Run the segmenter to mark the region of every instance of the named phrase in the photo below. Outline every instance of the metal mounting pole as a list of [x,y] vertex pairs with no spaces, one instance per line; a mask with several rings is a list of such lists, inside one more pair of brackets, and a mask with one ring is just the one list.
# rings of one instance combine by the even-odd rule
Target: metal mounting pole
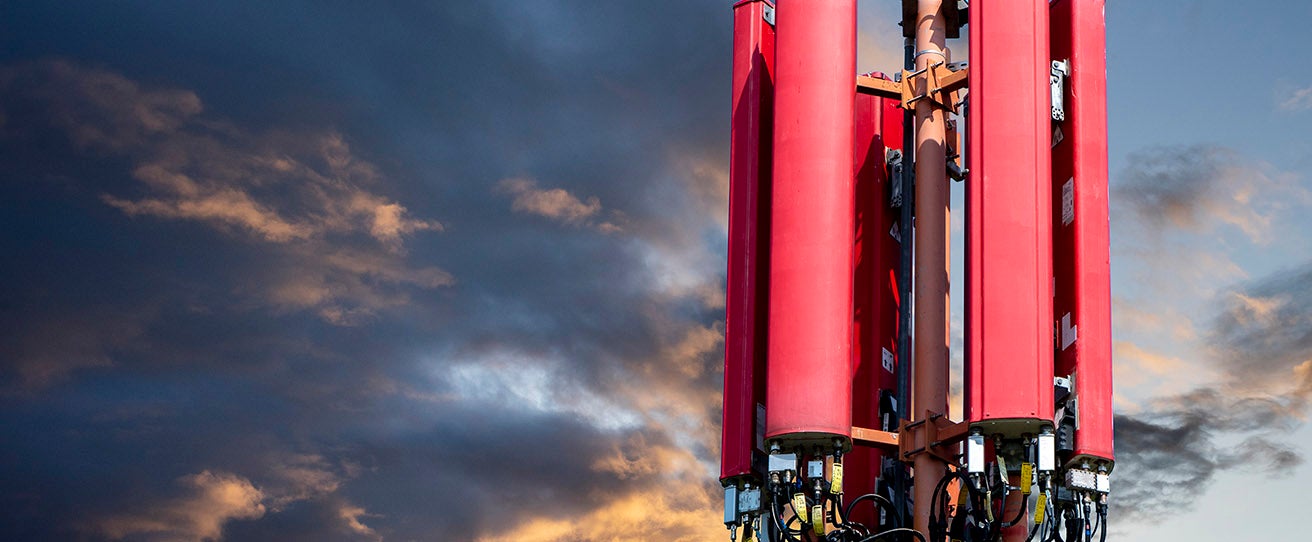
[[[948,329],[949,309],[949,189],[946,171],[945,124],[947,112],[926,100],[919,100],[915,110],[915,175],[915,304],[912,411],[913,421],[924,420],[929,412],[945,414],[947,410],[947,392],[949,381]],[[945,46],[946,28],[942,0],[919,0],[917,8],[915,42],[915,68],[926,71],[936,64],[949,62]],[[923,533],[929,533],[930,504],[935,486],[945,473],[943,461],[928,452],[914,457],[914,528]],[[926,94],[933,89],[917,89]]]

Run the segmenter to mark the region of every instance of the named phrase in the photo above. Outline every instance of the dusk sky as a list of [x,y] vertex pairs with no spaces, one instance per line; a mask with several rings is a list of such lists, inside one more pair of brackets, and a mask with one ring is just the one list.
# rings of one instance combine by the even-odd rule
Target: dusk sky
[[[334,2],[0,2],[0,522],[0,540],[255,541],[725,541],[718,480],[728,178],[731,1]],[[1312,3],[1108,0],[1107,15],[1117,447],[1109,541],[1295,539],[1305,530],[1312,429],[1312,180]],[[899,1],[861,1],[859,71],[900,68]],[[965,60],[965,41],[948,43]]]

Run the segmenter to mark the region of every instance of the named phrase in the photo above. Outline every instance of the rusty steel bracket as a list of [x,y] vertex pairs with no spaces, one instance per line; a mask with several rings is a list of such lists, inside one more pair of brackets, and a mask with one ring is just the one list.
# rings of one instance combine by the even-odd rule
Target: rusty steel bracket
[[851,437],[854,445],[858,445],[879,448],[889,451],[893,451],[899,449],[900,435],[897,433],[853,426],[851,429]]
[[857,83],[857,92],[875,96],[893,99],[901,99],[902,95],[902,82],[894,81],[863,75],[858,75],[856,79]]
[[891,81],[868,76],[857,76],[857,92],[887,98],[900,100],[903,108],[913,110],[917,102],[927,99],[934,106],[949,111],[955,111],[960,97],[960,91],[967,85],[969,67],[954,71],[942,61],[916,71],[902,70],[901,81]]
[[969,424],[964,422],[953,422],[942,414],[926,411],[924,419],[914,422],[903,420],[899,429],[899,454],[902,461],[909,461],[917,455],[928,453],[950,465],[957,465],[957,450],[955,446],[965,438],[969,431]]

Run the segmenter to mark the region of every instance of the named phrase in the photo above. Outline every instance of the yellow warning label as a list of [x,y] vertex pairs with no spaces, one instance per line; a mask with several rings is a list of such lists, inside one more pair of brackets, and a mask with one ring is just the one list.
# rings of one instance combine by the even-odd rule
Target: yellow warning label
[[797,515],[800,522],[804,523],[808,521],[807,516],[807,509],[804,493],[796,493],[793,497],[793,507]]
[[811,512],[811,520],[814,532],[818,535],[825,535],[824,515],[822,506],[818,504],[812,507]]
[[1035,525],[1043,523],[1047,499],[1047,493],[1040,493],[1037,499],[1034,516],[1034,521]]
[[1033,473],[1033,464],[1026,462],[1021,464],[1020,485],[1021,491],[1023,495],[1027,495],[1031,494],[1031,488]]
[[835,494],[841,494],[843,485],[843,468],[841,463],[835,462],[831,468],[831,492]]

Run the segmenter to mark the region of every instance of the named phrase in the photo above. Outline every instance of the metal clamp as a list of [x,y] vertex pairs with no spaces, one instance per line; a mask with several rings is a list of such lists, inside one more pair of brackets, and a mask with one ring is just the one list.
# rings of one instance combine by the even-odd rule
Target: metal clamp
[[947,59],[946,54],[942,50],[931,49],[921,50],[916,52],[912,60],[918,60],[921,55],[930,54],[939,56],[945,60]]
[[896,179],[891,183],[890,198],[889,204],[891,208],[900,208],[903,202],[902,171],[904,166],[903,161],[903,155],[901,151],[896,149],[889,149],[886,158],[889,179]]
[[1068,60],[1055,60],[1051,62],[1050,78],[1051,100],[1051,116],[1054,121],[1065,121],[1064,99],[1065,88],[1065,81],[1070,75],[1070,65]]

